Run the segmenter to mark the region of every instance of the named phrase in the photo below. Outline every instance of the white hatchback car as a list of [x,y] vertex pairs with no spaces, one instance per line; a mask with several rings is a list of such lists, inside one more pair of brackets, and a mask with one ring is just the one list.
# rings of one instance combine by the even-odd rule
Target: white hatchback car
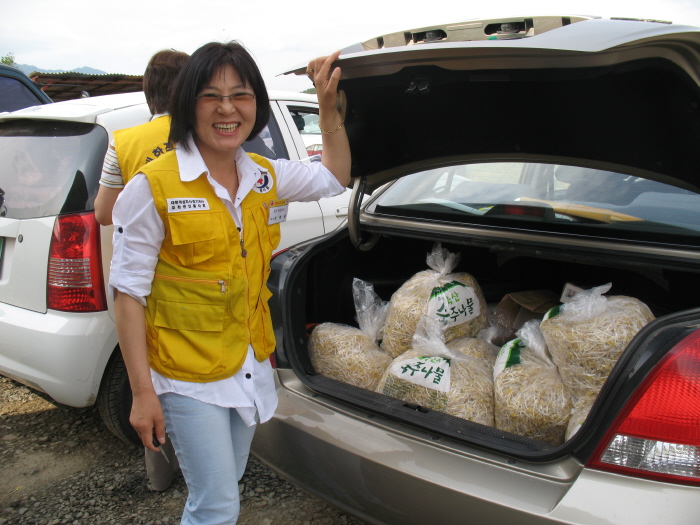
[[[111,304],[105,291],[111,256],[112,229],[98,226],[93,210],[103,159],[113,131],[143,123],[151,117],[142,92],[74,100],[26,109],[0,116],[0,334],[0,373],[48,394],[59,403],[82,408],[97,403],[107,427],[126,442],[136,437],[128,421],[131,399],[127,375],[120,355]],[[317,114],[316,96],[274,91],[270,93],[272,116],[266,131],[243,148],[270,157],[311,162],[321,157],[310,157],[296,121]],[[279,249],[330,232],[340,225],[347,215],[349,191],[336,197],[315,202],[291,204]]]

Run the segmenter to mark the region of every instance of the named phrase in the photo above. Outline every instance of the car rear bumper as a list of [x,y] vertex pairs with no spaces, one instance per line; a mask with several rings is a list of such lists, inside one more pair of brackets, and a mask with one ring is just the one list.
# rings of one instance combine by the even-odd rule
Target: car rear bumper
[[77,407],[89,406],[95,403],[103,372],[110,356],[117,344],[114,322],[107,312],[85,313],[71,313],[52,311],[42,314],[0,303],[0,374],[4,375],[44,392],[60,403]]
[[462,446],[426,432],[416,431],[376,415],[356,412],[327,398],[317,397],[298,380],[291,370],[278,370],[278,410],[270,422],[260,425],[253,444],[253,453],[287,479],[372,523],[424,525],[428,523],[538,523],[566,493],[581,466],[573,461],[543,468],[537,476],[508,463],[508,458]]
[[533,465],[473,448],[403,426],[377,415],[367,414],[315,394],[301,383],[291,370],[277,370],[279,407],[272,420],[259,426],[253,445],[253,454],[285,478],[370,523],[381,524],[423,525],[427,523],[453,524],[472,523],[565,524],[636,523],[696,523],[691,513],[700,492],[693,487],[677,486],[587,470],[571,458],[545,465]]

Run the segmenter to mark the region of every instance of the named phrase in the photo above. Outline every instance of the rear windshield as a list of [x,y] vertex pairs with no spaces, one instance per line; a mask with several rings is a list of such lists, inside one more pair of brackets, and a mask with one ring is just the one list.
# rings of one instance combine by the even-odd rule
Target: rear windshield
[[392,185],[369,210],[376,213],[420,218],[598,236],[696,245],[700,236],[700,193],[656,181],[614,172],[562,165],[523,163],[491,163],[452,166],[425,171],[404,177]]
[[84,211],[92,209],[98,186],[103,161],[108,144],[108,135],[104,128],[91,124],[56,121],[12,120],[0,123],[0,197],[3,201],[0,210],[0,216],[19,219],[53,216],[58,214]]
[[28,107],[45,103],[28,87],[19,80],[14,78],[4,76],[0,76],[0,112],[9,112],[14,111]]

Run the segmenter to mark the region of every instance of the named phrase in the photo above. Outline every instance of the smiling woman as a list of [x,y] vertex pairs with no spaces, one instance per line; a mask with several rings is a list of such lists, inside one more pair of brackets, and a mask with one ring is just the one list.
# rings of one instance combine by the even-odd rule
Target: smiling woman
[[[175,155],[163,156],[145,166],[125,188],[114,209],[115,236],[110,285],[115,295],[115,314],[119,341],[134,397],[130,420],[145,446],[156,452],[168,432],[190,491],[182,522],[203,523],[235,523],[241,510],[237,485],[244,472],[255,427],[271,418],[277,405],[272,369],[268,358],[276,346],[267,303],[271,294],[266,285],[272,255],[280,241],[280,228],[290,201],[311,201],[341,193],[349,181],[349,147],[343,127],[324,141],[324,161],[304,164],[245,153],[241,146],[261,133],[271,116],[267,92],[257,66],[243,45],[235,43],[209,43],[192,54],[172,90],[170,143],[176,144]],[[330,71],[337,54],[314,61],[318,66],[319,120],[335,125],[342,120],[336,108],[339,70]]]

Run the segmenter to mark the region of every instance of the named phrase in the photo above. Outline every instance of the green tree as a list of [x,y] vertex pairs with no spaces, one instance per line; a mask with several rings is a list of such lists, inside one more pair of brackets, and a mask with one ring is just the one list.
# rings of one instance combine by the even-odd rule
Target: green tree
[[7,55],[0,57],[0,63],[14,67],[16,67],[15,57],[11,51]]
[[315,87],[311,87],[313,88],[309,88],[303,91],[302,92],[302,93],[315,94],[317,93]]

